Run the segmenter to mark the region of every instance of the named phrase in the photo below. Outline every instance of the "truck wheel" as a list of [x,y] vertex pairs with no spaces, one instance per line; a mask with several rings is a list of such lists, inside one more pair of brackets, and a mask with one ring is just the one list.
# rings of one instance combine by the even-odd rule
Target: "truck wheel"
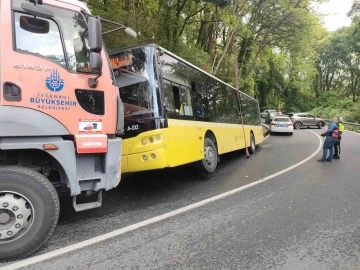
[[213,141],[209,138],[205,138],[204,145],[204,159],[196,163],[197,166],[196,166],[200,173],[201,172],[205,172],[209,173],[214,172],[217,166],[218,160],[218,156],[217,149]]
[[38,172],[28,168],[19,166],[0,166],[0,261],[9,261],[19,259],[28,256],[38,250],[47,240],[55,229],[58,220],[60,208],[58,195],[55,189],[48,179]]
[[256,149],[255,138],[252,132],[250,134],[250,146],[248,148],[249,153],[251,154],[255,154]]

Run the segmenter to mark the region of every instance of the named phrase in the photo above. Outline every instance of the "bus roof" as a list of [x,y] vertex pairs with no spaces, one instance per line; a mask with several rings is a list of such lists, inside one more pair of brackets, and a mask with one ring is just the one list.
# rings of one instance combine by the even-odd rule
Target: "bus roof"
[[119,52],[129,49],[135,48],[146,47],[146,46],[149,47],[150,46],[159,48],[165,52],[178,60],[183,62],[188,65],[207,75],[233,89],[233,90],[241,92],[244,95],[256,101],[258,101],[256,99],[252,97],[238,89],[223,81],[207,72],[198,67],[182,58],[171,52],[162,47],[155,43],[148,43],[150,44],[146,44],[129,47],[121,49],[116,51],[112,51],[109,55]]

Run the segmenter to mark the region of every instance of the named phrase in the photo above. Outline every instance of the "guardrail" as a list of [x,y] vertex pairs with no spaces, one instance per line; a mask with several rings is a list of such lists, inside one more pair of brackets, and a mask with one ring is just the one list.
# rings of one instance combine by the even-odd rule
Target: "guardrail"
[[[356,123],[345,122],[341,123],[345,126],[345,130],[353,131],[356,132],[360,133],[360,124]],[[325,121],[327,124],[331,122],[331,120],[327,119],[325,119]]]

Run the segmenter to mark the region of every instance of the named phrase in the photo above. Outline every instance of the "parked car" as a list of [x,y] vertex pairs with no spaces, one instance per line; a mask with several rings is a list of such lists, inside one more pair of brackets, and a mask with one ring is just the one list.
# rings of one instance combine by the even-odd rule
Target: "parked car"
[[299,129],[303,127],[310,127],[315,126],[319,128],[320,129],[325,126],[325,120],[317,117],[311,114],[307,113],[290,113],[288,114],[287,114],[293,123],[295,129]]
[[261,118],[266,118],[267,117],[269,112],[276,112],[276,110],[271,110],[267,109],[269,110],[264,110],[261,114]]
[[293,124],[289,117],[285,116],[275,116],[270,125],[270,134],[277,133],[286,133],[289,135],[293,135]]
[[268,114],[265,119],[265,123],[270,125],[271,121],[273,120],[275,116],[281,116],[283,115],[282,112],[278,111],[280,112],[274,111],[270,111],[272,112],[268,112]]

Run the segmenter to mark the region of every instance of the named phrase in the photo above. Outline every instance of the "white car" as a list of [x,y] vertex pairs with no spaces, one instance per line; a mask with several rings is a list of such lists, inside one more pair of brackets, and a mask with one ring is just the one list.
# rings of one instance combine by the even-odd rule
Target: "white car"
[[275,116],[270,125],[270,134],[275,133],[286,133],[289,135],[293,135],[293,124],[289,117],[283,116]]

